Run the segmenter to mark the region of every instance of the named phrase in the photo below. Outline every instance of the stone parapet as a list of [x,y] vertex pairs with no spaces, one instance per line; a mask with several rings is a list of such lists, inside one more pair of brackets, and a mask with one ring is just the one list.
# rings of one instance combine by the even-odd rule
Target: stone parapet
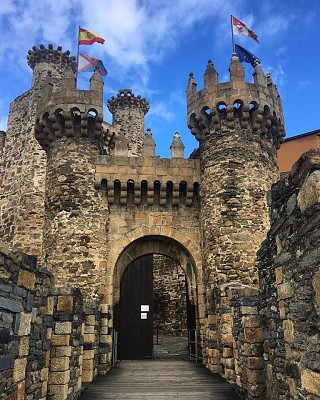
[[[218,76],[210,59],[208,63],[204,81],[205,85],[203,89],[197,92],[193,74],[190,74],[187,90],[187,103],[188,125],[197,140],[201,140],[203,136],[217,132],[224,128],[231,129],[238,125],[241,129],[246,129],[250,126],[253,132],[258,131],[272,140],[278,149],[284,138],[284,124],[281,100],[275,85],[273,83],[270,75],[264,76],[263,72],[259,64],[256,65],[254,72],[254,83],[244,82],[244,71],[237,56],[233,55],[230,67],[230,82],[218,83]],[[242,72],[239,76],[239,71]]]
[[32,50],[29,50],[27,55],[28,65],[34,70],[35,65],[39,63],[50,63],[66,65],[71,66],[74,72],[76,72],[76,59],[74,56],[70,56],[70,51],[68,50],[62,53],[62,47],[58,45],[57,49],[54,49],[52,44],[49,44],[47,49],[43,44],[40,44],[39,48],[35,46],[32,47]]
[[43,90],[43,96],[37,110],[37,119],[35,129],[35,136],[38,141],[46,151],[52,141],[60,139],[64,137],[69,138],[90,137],[103,142],[102,123],[103,119],[102,102],[102,95],[103,81],[98,71],[95,71],[91,79],[91,90],[87,91],[75,89],[75,81],[73,76],[66,77],[64,88],[60,91],[53,92],[53,86],[49,81]]
[[175,159],[162,159],[154,157],[136,158],[103,156],[99,156],[97,160],[95,179],[96,187],[100,187],[107,191],[108,200],[109,204],[132,205],[159,205],[163,206],[182,205],[198,207],[198,193],[200,177],[199,172],[199,160],[174,158]]

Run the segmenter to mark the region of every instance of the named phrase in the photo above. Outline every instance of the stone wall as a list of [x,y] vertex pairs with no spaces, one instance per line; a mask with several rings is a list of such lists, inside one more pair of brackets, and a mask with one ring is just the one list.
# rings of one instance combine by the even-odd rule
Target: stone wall
[[83,388],[99,374],[105,374],[111,367],[111,321],[110,306],[100,304],[94,300],[84,300],[79,288],[58,286],[54,288],[52,275],[48,271],[37,266],[36,258],[22,253],[9,252],[7,245],[0,243],[0,400],[43,400],[49,398],[53,400],[71,400],[77,398]]
[[319,335],[320,307],[320,211],[320,150],[311,150],[303,155],[293,167],[290,175],[283,178],[274,186],[269,196],[270,212],[272,223],[267,239],[259,252],[261,291],[262,302],[261,307],[265,332],[264,353],[268,399],[301,399],[314,400],[320,398],[320,365],[319,361],[320,347]]
[[47,271],[36,266],[36,258],[19,253],[8,253],[8,247],[1,244],[0,264],[0,399],[24,399],[37,400],[46,398],[50,358],[50,343],[52,330],[53,304],[52,277]]
[[173,260],[167,257],[156,255],[153,256],[153,299],[154,321],[154,330],[159,329],[159,333],[168,335],[179,336],[187,336],[187,317],[186,294],[186,278],[185,273],[181,267]]

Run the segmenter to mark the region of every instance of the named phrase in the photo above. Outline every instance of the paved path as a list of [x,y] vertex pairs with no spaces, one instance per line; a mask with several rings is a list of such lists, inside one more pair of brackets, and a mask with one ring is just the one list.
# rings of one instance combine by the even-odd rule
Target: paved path
[[190,399],[197,400],[237,400],[239,398],[228,383],[224,380],[219,375],[210,373],[204,366],[199,363],[183,360],[176,360],[164,361],[151,360],[147,361],[121,361],[119,367],[113,369],[105,376],[99,376],[95,381],[87,387],[78,400],[161,400],[182,399],[186,400]]

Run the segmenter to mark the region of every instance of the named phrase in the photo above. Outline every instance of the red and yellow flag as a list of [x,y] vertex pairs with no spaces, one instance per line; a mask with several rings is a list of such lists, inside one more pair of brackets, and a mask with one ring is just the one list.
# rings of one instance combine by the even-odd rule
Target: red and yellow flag
[[99,43],[103,44],[105,41],[105,39],[104,39],[95,33],[89,30],[82,28],[80,28],[79,31],[79,45],[91,45],[96,42]]

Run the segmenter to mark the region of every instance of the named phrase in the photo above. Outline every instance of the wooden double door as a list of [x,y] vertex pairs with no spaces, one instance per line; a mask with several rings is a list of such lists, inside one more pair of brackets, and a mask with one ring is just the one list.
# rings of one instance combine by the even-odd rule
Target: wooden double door
[[118,359],[123,360],[129,360],[151,358],[153,357],[153,256],[152,255],[143,256],[135,260],[127,267],[122,276],[120,290],[120,300],[114,309],[114,327],[118,333]]

